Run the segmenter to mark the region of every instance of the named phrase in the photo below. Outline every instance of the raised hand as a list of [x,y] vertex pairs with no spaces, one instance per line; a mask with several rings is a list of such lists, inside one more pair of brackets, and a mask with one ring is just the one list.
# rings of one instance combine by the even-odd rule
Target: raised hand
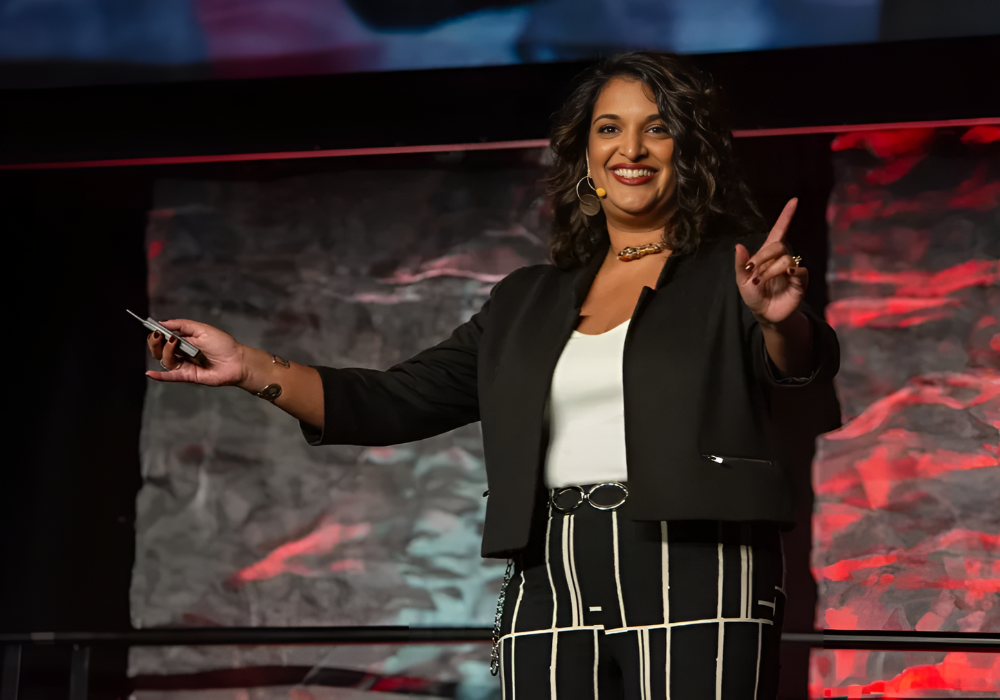
[[760,250],[751,257],[743,244],[736,244],[735,261],[736,280],[743,300],[761,323],[774,325],[786,320],[798,310],[808,285],[808,270],[804,267],[797,265],[784,241],[788,228],[797,206],[797,199],[793,198],[787,203]]
[[159,333],[149,334],[147,344],[154,358],[160,361],[168,371],[149,371],[146,375],[155,380],[169,382],[187,382],[215,386],[237,385],[245,378],[244,347],[228,334],[209,325],[193,321],[180,319],[165,321],[161,324],[200,348],[205,357],[204,367],[182,359],[177,354],[177,342],[172,338],[166,339]]

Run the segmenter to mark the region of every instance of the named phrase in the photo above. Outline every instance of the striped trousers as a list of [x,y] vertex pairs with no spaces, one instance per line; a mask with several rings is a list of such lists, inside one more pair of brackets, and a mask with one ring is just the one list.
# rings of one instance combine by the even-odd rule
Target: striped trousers
[[552,510],[527,549],[518,557],[508,590],[502,624],[500,675],[504,700],[572,699],[677,700],[773,700],[777,690],[778,648],[784,604],[783,563],[778,527],[769,523],[735,523],[700,521],[634,522],[626,518],[627,504],[621,511],[601,511],[584,504],[568,515]]

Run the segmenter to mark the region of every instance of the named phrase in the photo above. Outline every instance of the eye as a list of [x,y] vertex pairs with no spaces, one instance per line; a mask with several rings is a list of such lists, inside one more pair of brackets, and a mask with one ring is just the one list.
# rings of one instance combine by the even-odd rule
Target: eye
[[665,126],[661,125],[655,125],[650,127],[648,131],[652,133],[663,135],[668,135],[668,133]]
[[608,134],[609,133],[613,133],[618,130],[616,126],[612,124],[606,124],[598,128],[598,133]]

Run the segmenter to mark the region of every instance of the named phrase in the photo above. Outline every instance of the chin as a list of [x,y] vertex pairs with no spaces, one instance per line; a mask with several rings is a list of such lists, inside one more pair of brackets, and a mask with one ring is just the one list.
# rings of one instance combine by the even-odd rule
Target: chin
[[622,203],[614,202],[615,205],[623,215],[633,218],[646,218],[653,214],[657,209],[656,202],[644,202],[640,203],[630,202]]

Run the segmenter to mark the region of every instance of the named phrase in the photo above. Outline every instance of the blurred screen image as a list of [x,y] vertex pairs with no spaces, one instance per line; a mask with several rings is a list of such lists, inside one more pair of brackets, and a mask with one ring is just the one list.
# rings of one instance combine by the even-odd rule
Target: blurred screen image
[[951,36],[979,35],[1000,32],[1000,4],[986,0],[658,0],[441,0],[433,3],[392,0],[142,0],[126,3],[109,0],[12,0],[0,6],[0,66],[30,63],[110,64],[88,74],[88,82],[119,82],[121,65],[148,67],[148,74],[128,72],[130,82],[164,79],[164,67],[202,67],[183,76],[229,78],[463,67],[587,59],[603,54],[642,49],[688,53],[729,52]]

